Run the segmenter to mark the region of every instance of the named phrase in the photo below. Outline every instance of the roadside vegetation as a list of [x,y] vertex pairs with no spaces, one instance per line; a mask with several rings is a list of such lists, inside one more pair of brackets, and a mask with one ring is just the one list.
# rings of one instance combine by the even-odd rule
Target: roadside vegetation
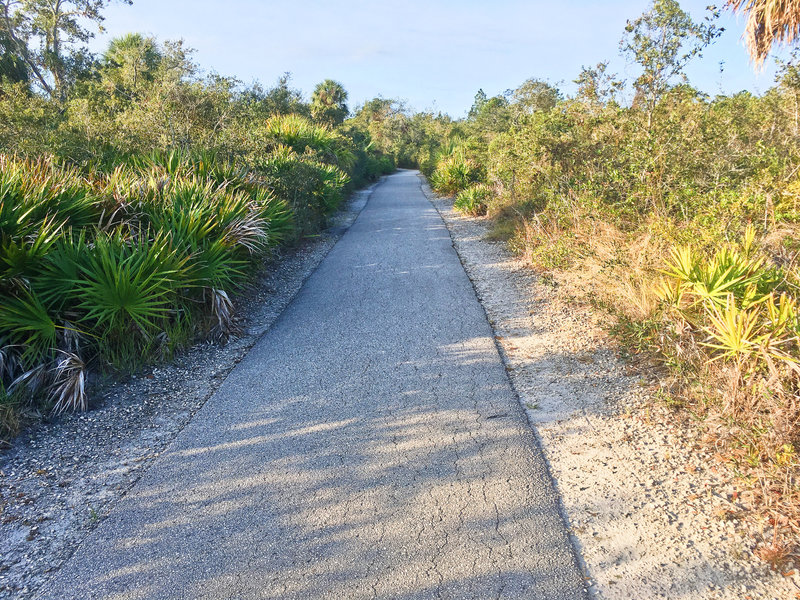
[[[493,239],[502,239],[569,294],[607,310],[613,317],[612,329],[632,358],[661,374],[657,397],[698,428],[698,436],[736,476],[742,492],[732,499],[749,507],[751,518],[761,519],[766,533],[759,554],[777,566],[797,551],[800,534],[800,346],[800,270],[798,266],[800,207],[800,50],[780,62],[776,84],[760,97],[747,92],[710,97],[691,86],[683,71],[718,35],[713,6],[701,21],[694,20],[673,0],[654,0],[648,11],[627,23],[619,49],[640,71],[634,82],[622,82],[603,62],[583,69],[576,77],[577,93],[570,97],[546,82],[534,79],[493,98],[480,91],[466,119],[443,124],[438,138],[420,147],[416,160],[437,192],[455,197],[455,208],[471,215],[489,215]],[[767,30],[758,21],[778,14],[762,7],[756,2],[747,31],[754,58],[764,59],[764,30],[777,39],[792,39],[792,23],[781,35],[774,21]],[[738,7],[750,11],[750,3],[738,2]]]
[[267,89],[216,74],[202,75],[182,42],[163,42],[135,33],[112,40],[102,56],[93,56],[80,46],[92,33],[83,25],[101,21],[104,2],[58,2],[58,20],[38,3],[0,3],[0,369],[0,440],[7,440],[32,420],[54,413],[87,408],[94,384],[169,358],[177,351],[201,339],[221,341],[236,333],[235,296],[251,282],[277,247],[296,244],[317,234],[351,191],[395,169],[394,156],[376,149],[367,128],[348,121],[347,92],[331,79],[319,84],[308,101],[289,85],[288,74]]
[[[399,166],[419,168],[439,193],[454,196],[456,209],[491,221],[493,239],[502,240],[570,294],[608,311],[624,352],[661,375],[656,397],[688,421],[741,484],[736,500],[770,532],[758,552],[777,567],[800,548],[800,265],[800,49],[780,62],[775,85],[759,97],[748,92],[710,97],[692,86],[684,72],[720,34],[713,6],[702,18],[691,18],[675,0],[656,0],[621,32],[620,50],[639,71],[635,81],[623,81],[603,62],[581,69],[570,97],[546,81],[532,79],[493,97],[479,90],[465,119],[412,110],[396,100],[376,98],[350,112],[344,87],[331,79],[319,83],[308,100],[291,87],[288,74],[269,88],[213,73],[203,74],[181,41],[159,41],[135,32],[113,40],[98,57],[81,47],[101,20],[105,1],[64,0],[55,19],[41,3],[0,2],[0,439],[9,439],[31,420],[53,412],[87,408],[93,383],[165,359],[198,339],[223,340],[236,332],[234,296],[249,284],[275,248],[315,235],[350,192]],[[730,7],[747,13],[746,38],[755,60],[764,61],[775,41],[796,41],[798,11],[790,3],[730,1]]]

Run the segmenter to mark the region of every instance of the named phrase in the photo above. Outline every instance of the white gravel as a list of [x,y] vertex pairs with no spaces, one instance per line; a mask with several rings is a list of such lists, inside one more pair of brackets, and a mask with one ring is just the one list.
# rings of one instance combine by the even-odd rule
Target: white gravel
[[358,193],[332,220],[330,228],[312,240],[273,258],[265,267],[264,275],[236,301],[242,335],[223,346],[201,343],[180,354],[171,364],[150,369],[126,382],[110,385],[92,398],[92,410],[36,425],[21,435],[0,456],[0,599],[24,600],[35,597],[44,580],[70,556],[76,546],[111,510],[224,380],[227,375],[280,314],[363,207],[373,187]]
[[621,360],[600,325],[602,316],[590,307],[575,302],[552,281],[544,282],[502,243],[485,241],[489,220],[464,216],[452,210],[452,200],[435,197],[423,180],[423,188],[446,221],[455,246],[492,323],[512,381],[543,446],[594,597],[608,599],[800,599],[800,577],[794,570],[784,575],[772,571],[751,553],[758,532],[736,517],[735,486],[725,468],[695,441],[695,433],[667,408],[651,399],[657,388],[655,377]]

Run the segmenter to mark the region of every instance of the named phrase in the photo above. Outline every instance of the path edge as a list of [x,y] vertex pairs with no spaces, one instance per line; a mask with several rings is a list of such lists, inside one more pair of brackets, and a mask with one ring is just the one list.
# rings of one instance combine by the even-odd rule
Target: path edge
[[467,268],[462,255],[455,241],[451,227],[434,200],[442,200],[446,199],[433,192],[424,174],[417,172],[421,191],[439,216],[448,232],[452,246],[468,279],[488,325],[492,333],[492,340],[503,365],[505,376],[514,397],[522,409],[527,424],[533,435],[536,447],[543,459],[547,472],[547,476],[555,491],[558,513],[569,540],[573,559],[585,583],[585,598],[592,598],[589,569],[580,551],[580,542],[572,531],[568,514],[563,502],[563,498],[556,479],[553,475],[551,465],[546,453],[543,441],[535,424],[531,419],[529,413],[525,410],[520,393],[513,379],[509,373],[510,364],[507,356],[502,346],[497,339],[498,333],[485,307],[472,276]]

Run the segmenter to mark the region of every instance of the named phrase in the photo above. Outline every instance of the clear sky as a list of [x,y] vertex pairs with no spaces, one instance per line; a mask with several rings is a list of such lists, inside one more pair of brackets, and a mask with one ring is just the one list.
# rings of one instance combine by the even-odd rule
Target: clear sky
[[[492,96],[533,77],[545,79],[570,94],[581,66],[611,60],[611,71],[631,81],[637,71],[619,55],[619,44],[627,19],[635,18],[648,8],[649,0],[567,0],[560,2],[529,0],[407,0],[403,2],[293,0],[134,0],[133,5],[113,4],[106,11],[105,31],[92,42],[93,50],[102,50],[111,37],[134,31],[150,34],[160,39],[182,39],[197,51],[195,58],[204,70],[237,77],[246,83],[256,80],[271,86],[284,71],[292,72],[292,85],[309,95],[315,84],[328,77],[340,81],[350,93],[350,107],[376,96],[406,100],[412,108],[441,110],[457,117],[465,115],[479,87]],[[747,89],[759,93],[772,86],[774,75],[772,62],[759,74],[754,73],[741,41],[744,21],[725,11],[720,23],[727,32],[688,69],[691,84],[711,94]],[[680,4],[699,21],[709,1],[685,0]]]

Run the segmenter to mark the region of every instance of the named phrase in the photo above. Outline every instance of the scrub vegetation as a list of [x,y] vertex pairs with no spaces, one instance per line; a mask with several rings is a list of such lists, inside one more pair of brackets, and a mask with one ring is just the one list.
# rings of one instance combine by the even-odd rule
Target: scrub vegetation
[[[417,162],[437,192],[455,197],[454,207],[471,215],[487,214],[493,227],[492,238],[503,240],[569,294],[608,311],[612,330],[632,359],[659,373],[660,385],[655,397],[671,406],[697,429],[697,435],[736,476],[742,493],[732,500],[743,503],[773,532],[772,541],[758,551],[777,566],[796,550],[800,532],[800,346],[800,270],[798,266],[800,207],[800,50],[779,63],[776,84],[760,97],[747,92],[710,97],[691,86],[683,71],[720,35],[713,6],[702,20],[695,20],[673,0],[655,0],[646,12],[626,24],[619,48],[640,73],[634,81],[621,81],[604,62],[582,69],[575,79],[577,92],[569,97],[548,82],[533,79],[492,98],[480,90],[466,118],[452,122],[417,114]],[[755,60],[762,60],[773,40],[793,40],[799,8],[786,8],[787,27],[780,29],[771,2],[735,2],[732,7],[748,13],[747,35]]]
[[279,246],[296,244],[317,233],[352,190],[394,170],[394,158],[373,147],[369,130],[348,122],[347,92],[332,79],[319,84],[308,101],[290,87],[288,74],[267,89],[215,74],[201,76],[190,51],[179,42],[163,42],[135,33],[112,40],[102,56],[93,56],[80,46],[92,35],[85,25],[101,22],[104,2],[75,1],[54,3],[0,2],[0,357],[0,439],[9,439],[32,419],[62,411],[87,408],[93,383],[169,358],[178,350],[201,339],[221,341],[236,333],[235,298],[264,266],[266,257]]
[[[656,0],[621,31],[620,51],[639,72],[633,81],[622,81],[603,61],[579,71],[572,96],[535,77],[494,97],[479,90],[465,119],[411,110],[401,102],[377,97],[350,112],[345,89],[333,79],[321,82],[308,100],[291,87],[288,73],[269,89],[217,74],[202,75],[185,45],[134,33],[113,40],[98,57],[81,47],[102,20],[103,0],[63,0],[55,13],[43,2],[0,1],[0,439],[12,436],[33,416],[87,407],[90,384],[97,376],[130,372],[149,362],[163,360],[199,338],[223,339],[235,332],[234,295],[250,281],[273,248],[316,234],[350,191],[399,166],[421,169],[437,191],[454,197],[456,209],[491,220],[494,239],[504,240],[548,278],[613,315],[612,330],[632,359],[661,374],[657,396],[687,420],[741,483],[741,500],[776,533],[761,554],[777,565],[796,549],[800,533],[800,286],[800,49],[780,61],[775,85],[763,94],[708,95],[693,87],[684,72],[720,34],[713,6],[699,19],[684,12],[675,0]],[[775,41],[796,43],[800,10],[794,3],[731,0],[728,8],[746,13],[746,39],[756,62],[763,62]]]

